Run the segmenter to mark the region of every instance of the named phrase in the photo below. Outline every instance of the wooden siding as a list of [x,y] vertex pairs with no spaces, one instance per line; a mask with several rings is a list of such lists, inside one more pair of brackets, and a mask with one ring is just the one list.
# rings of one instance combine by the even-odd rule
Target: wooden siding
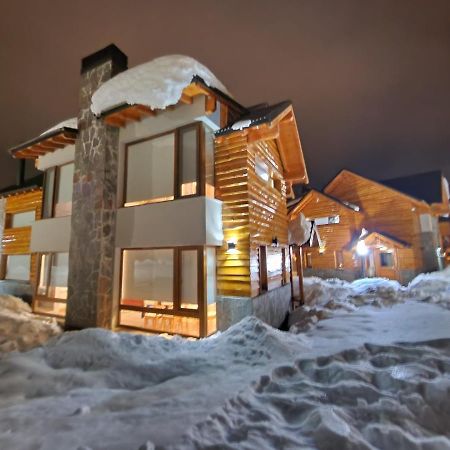
[[[259,264],[259,246],[267,246],[267,271],[268,291],[282,285],[282,247],[287,248],[288,243],[287,228],[286,186],[284,178],[281,158],[275,140],[266,140],[250,144],[248,156],[249,201],[250,247],[251,296],[260,295]],[[257,175],[255,169],[255,158],[262,160],[268,167],[273,179],[279,180],[279,189],[272,186],[270,180],[266,181]],[[275,237],[278,242],[278,247],[272,247],[272,241]]]
[[[247,167],[248,153],[246,136],[237,136],[215,143],[215,188],[216,198],[222,201],[222,210],[224,241],[223,246],[217,249],[217,289],[219,295],[244,296],[250,296],[250,269],[249,246],[249,216],[248,193],[248,174]],[[237,246],[233,252],[228,251],[227,241],[233,241]]]
[[[219,295],[254,297],[260,293],[259,278],[259,247],[265,245],[267,254],[268,280],[268,290],[282,286],[283,263],[282,248],[287,246],[287,223],[286,188],[280,156],[274,139],[248,143],[247,136],[235,134],[215,143],[215,161],[216,197],[223,202],[222,206],[224,243],[217,251],[217,285]],[[270,181],[265,181],[255,173],[255,157],[260,158],[268,167],[273,177],[277,178],[277,187],[272,186]],[[236,244],[235,250],[228,251],[228,240]],[[272,246],[273,237],[278,239],[278,247]]]
[[346,251],[346,248],[351,242],[361,231],[362,214],[352,210],[336,201],[331,199],[317,191],[311,191],[299,205],[299,206],[292,211],[291,217],[295,219],[301,212],[306,218],[311,220],[329,216],[339,216],[339,223],[335,224],[323,225],[316,226],[324,247],[322,253],[319,253],[319,249],[314,247],[310,248],[306,246],[304,252],[311,254],[312,264],[312,268],[323,269],[337,269],[336,258],[336,251],[343,251],[343,265],[340,269],[355,269],[355,262],[351,251]]
[[[38,189],[32,191],[16,194],[6,198],[5,210],[6,216],[6,224],[8,224],[8,215],[30,211],[35,211],[35,217],[37,221],[41,218],[42,210],[42,189]],[[2,237],[0,251],[5,255],[9,255],[30,254],[31,226],[27,227],[5,228]],[[38,259],[36,254],[32,254],[31,258],[30,277],[31,284],[35,284],[37,281]]]
[[365,228],[392,236],[411,245],[413,257],[405,251],[399,261],[405,266],[399,268],[420,270],[422,266],[421,244],[420,237],[420,214],[431,213],[431,208],[423,202],[418,202],[382,185],[347,171],[342,171],[325,189],[326,193],[334,197],[359,205],[364,215],[364,220],[362,224]]

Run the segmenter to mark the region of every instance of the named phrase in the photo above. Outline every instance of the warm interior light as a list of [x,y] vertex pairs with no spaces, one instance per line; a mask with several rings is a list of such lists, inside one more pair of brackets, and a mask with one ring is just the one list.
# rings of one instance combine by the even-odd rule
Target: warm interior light
[[363,240],[359,240],[361,241],[358,241],[356,248],[358,255],[363,256],[367,255],[369,251],[369,250],[364,241]]

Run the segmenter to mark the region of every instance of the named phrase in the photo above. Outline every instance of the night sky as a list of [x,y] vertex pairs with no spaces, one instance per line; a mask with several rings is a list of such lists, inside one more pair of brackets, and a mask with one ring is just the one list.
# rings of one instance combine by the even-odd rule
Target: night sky
[[0,188],[15,182],[15,163],[6,152],[8,148],[31,138],[60,121],[77,114],[80,59],[113,42],[129,56],[129,68],[165,54],[184,54],[194,57],[211,69],[239,102],[247,106],[266,101],[272,103],[287,99],[293,102],[312,186],[321,187],[343,167],[372,178],[380,179],[439,169],[450,178],[450,0],[336,1],[263,0],[119,1],[56,1],[3,1],[0,22]]

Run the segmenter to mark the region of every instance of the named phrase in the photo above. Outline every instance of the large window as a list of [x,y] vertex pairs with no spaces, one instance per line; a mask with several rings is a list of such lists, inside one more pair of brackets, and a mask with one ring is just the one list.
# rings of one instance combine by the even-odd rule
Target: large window
[[73,180],[74,172],[74,163],[69,163],[64,165],[51,168],[46,171],[44,194],[43,217],[45,218],[66,216],[71,215],[72,207]]
[[3,269],[4,275],[4,279],[12,280],[25,281],[29,281],[30,275],[31,255],[27,254],[28,255],[4,255],[3,260],[4,267]]
[[202,158],[204,136],[202,124],[191,124],[161,135],[154,136],[128,145],[126,157],[126,170],[124,207],[149,203],[173,200],[177,198],[202,194],[200,162]]
[[[173,333],[197,337],[215,331],[215,272],[214,249],[205,249],[201,247],[184,247],[180,248],[144,249],[131,249],[123,251],[122,263],[121,307],[120,325],[142,328],[154,331]],[[206,281],[205,287],[204,272]]]
[[68,269],[69,257],[68,253],[51,253],[41,255],[38,286],[37,287],[37,296],[34,302],[34,309],[36,312],[59,316],[65,316],[66,304],[68,293]]

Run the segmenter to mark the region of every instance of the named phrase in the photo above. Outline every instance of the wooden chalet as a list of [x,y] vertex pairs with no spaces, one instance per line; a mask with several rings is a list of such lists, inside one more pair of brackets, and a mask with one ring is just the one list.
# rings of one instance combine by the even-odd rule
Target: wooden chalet
[[[366,178],[347,170],[343,170],[320,192],[312,190],[297,203],[289,213],[293,217],[301,213],[315,224],[317,235],[304,250],[304,260],[305,274],[342,278],[351,280],[363,276],[376,276],[396,279],[404,283],[412,279],[418,272],[439,270],[442,262],[438,255],[441,241],[438,224],[439,216],[449,210],[448,197],[443,196],[441,201],[432,202],[430,198],[426,199],[414,196],[400,190],[400,186],[392,187],[396,182],[377,182]],[[445,180],[439,179],[440,187],[445,186]]]
[[[33,305],[34,312],[65,318],[67,329],[93,326],[129,328],[201,337],[226,328],[248,314],[254,314],[276,326],[281,324],[290,305],[287,198],[292,197],[292,184],[309,182],[292,104],[288,102],[247,108],[196,75],[183,89],[178,101],[165,108],[158,108],[124,98],[94,116],[91,109],[92,98],[101,87],[114,88],[115,75],[127,84],[126,57],[116,46],[110,46],[82,60],[81,103],[77,127],[62,124],[36,138],[10,150],[13,158],[35,158],[37,168],[45,173],[43,219],[33,224],[31,247],[39,256],[40,269]],[[165,87],[170,73],[162,73]]]

